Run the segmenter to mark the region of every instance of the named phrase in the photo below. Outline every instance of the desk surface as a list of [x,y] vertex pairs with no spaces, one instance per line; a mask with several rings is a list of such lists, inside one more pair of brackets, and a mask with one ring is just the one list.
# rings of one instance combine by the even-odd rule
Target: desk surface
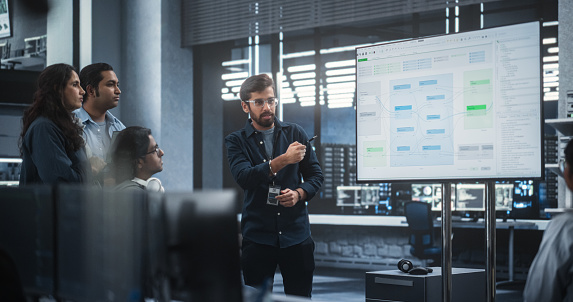
[[[358,215],[332,215],[313,214],[309,215],[310,224],[325,225],[344,225],[367,226],[405,227],[409,226],[408,225],[404,216],[380,216]],[[513,226],[516,229],[545,230],[549,220],[509,220],[504,222],[499,218],[496,222],[496,229],[508,229]],[[485,228],[485,221],[481,219],[476,222],[470,220],[452,221],[452,228]],[[436,225],[440,226],[440,221],[438,221]]]
[[[505,221],[507,222],[500,221],[496,221],[496,229],[508,229],[512,227],[515,229],[538,229],[538,227],[535,223],[531,222],[515,221]],[[452,228],[485,228],[485,222],[464,222],[452,221]],[[438,227],[440,224],[438,221]]]

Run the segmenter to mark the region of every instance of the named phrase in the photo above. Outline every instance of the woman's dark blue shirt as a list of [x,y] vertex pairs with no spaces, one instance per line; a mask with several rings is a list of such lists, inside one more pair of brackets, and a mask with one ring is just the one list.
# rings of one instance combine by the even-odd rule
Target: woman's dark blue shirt
[[41,116],[32,122],[22,140],[22,146],[23,158],[20,179],[20,186],[34,184],[54,184],[63,182],[68,183],[86,183],[91,172],[88,160],[86,155],[85,148],[81,148],[73,153],[66,150],[66,146],[69,142],[57,125],[47,118]]

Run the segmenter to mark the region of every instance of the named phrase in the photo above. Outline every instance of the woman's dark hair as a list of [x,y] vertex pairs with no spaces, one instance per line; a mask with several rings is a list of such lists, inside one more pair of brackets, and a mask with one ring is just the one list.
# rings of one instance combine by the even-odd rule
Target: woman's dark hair
[[273,80],[266,74],[255,75],[250,77],[245,80],[241,86],[240,91],[240,97],[241,101],[246,101],[251,97],[251,93],[255,92],[259,92],[263,91],[269,87],[273,87],[273,91],[275,89]]
[[147,128],[136,126],[131,126],[121,131],[116,138],[111,149],[111,171],[116,184],[119,184],[127,180],[130,180],[134,178],[137,171],[138,160],[147,154],[150,140],[151,130]]
[[71,66],[67,64],[54,64],[44,69],[39,76],[37,83],[37,89],[34,95],[33,103],[24,112],[22,120],[23,125],[19,143],[21,155],[22,153],[22,145],[25,134],[34,120],[42,115],[54,122],[63,133],[67,141],[65,147],[67,152],[73,152],[78,150],[85,145],[82,136],[82,128],[74,122],[74,115],[66,107],[63,96],[64,90],[75,69]]

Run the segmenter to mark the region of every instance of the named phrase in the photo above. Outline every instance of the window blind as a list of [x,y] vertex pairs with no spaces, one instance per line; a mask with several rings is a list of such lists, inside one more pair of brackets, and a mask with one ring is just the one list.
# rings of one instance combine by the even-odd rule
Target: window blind
[[378,19],[390,16],[416,13],[426,11],[444,9],[448,7],[462,6],[494,1],[495,0],[460,0],[456,1],[434,0],[331,0],[291,0],[287,1],[273,0],[182,0],[182,46],[186,47],[202,44],[224,41],[258,35],[265,35],[274,33],[283,32]]

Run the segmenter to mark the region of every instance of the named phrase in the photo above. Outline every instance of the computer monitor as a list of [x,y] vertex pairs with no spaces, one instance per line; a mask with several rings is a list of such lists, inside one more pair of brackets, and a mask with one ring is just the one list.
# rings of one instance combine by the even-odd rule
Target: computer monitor
[[[0,247],[3,256],[10,259],[0,259],[0,263],[11,262],[15,265],[22,289],[26,296],[53,295],[55,287],[54,272],[55,261],[54,256],[54,247],[53,190],[48,186],[8,187],[0,187]],[[6,293],[7,282],[4,278],[0,290]],[[2,272],[2,276],[6,276],[6,272]]]
[[485,184],[456,184],[456,210],[469,212],[474,211],[485,211],[485,199],[486,197]]
[[58,287],[55,297],[62,301],[66,300],[92,302],[113,300],[118,301],[140,301],[145,294],[146,281],[150,279],[146,269],[149,262],[147,255],[153,244],[148,240],[148,208],[145,191],[130,191],[103,190],[98,187],[90,187],[75,185],[59,185],[56,192],[57,240],[56,248],[57,266],[56,274]]
[[380,186],[362,186],[361,189],[360,200],[361,206],[375,206],[379,205],[380,201]]
[[226,191],[198,191],[183,193],[167,193],[164,200],[165,230],[167,262],[166,270],[168,274],[171,298],[177,300],[189,301],[236,302],[242,301],[242,284],[240,270],[239,225],[236,214],[237,199],[235,191]]
[[144,298],[157,298],[163,301],[207,301],[220,302],[225,301],[238,302],[242,301],[242,284],[240,274],[239,243],[239,230],[236,212],[237,201],[234,191],[198,191],[160,194],[141,191],[130,192],[71,186],[59,186],[57,199],[58,233],[57,253],[58,257],[58,290],[55,296],[61,299],[91,302],[108,300],[112,297],[117,301],[140,301]]
[[[429,203],[432,205],[432,211],[441,211],[442,207],[442,184],[412,184],[412,201],[419,201]],[[451,210],[454,211],[455,209],[455,184],[451,184]]]
[[[485,211],[485,203],[486,197],[485,188],[485,184],[462,184],[452,185],[452,195],[452,204],[455,200],[455,206],[452,206],[452,212],[454,210],[463,212],[470,211]],[[513,203],[513,191],[514,187],[513,183],[495,183],[495,205],[496,211],[511,211]],[[431,210],[441,210],[441,186],[432,185],[432,193],[433,197],[431,200],[433,205]],[[420,185],[413,185],[413,192],[419,192]],[[427,187],[422,189],[429,193],[430,191]],[[425,197],[426,202],[429,202],[429,197]]]
[[495,185],[495,205],[496,211],[512,211],[513,201],[514,183],[499,183]]
[[417,201],[421,202],[432,203],[433,198],[434,194],[434,185],[436,184],[412,184],[412,201]]
[[541,24],[537,21],[527,23],[390,42],[356,48],[356,159],[357,182],[391,182],[396,181],[429,182],[436,180],[464,181],[479,181],[524,178],[543,178],[543,140],[541,44]]
[[375,209],[375,214],[389,215],[393,209],[393,206],[391,202],[392,194],[392,183],[379,183],[379,198],[378,204]]
[[337,186],[336,202],[337,207],[360,207],[361,191],[361,186]]
[[[10,9],[9,5],[8,5],[10,1],[0,1],[0,26],[0,38],[4,38],[11,37],[12,35],[12,23],[10,19],[11,15],[9,11]],[[12,5],[15,2],[11,2]]]
[[515,191],[515,195],[519,197],[523,197],[525,199],[532,198],[535,194],[535,188],[534,181],[532,180],[519,180],[521,181],[516,181],[516,183],[514,187]]
[[513,200],[513,208],[511,212],[511,218],[532,219],[536,219],[540,217],[539,210],[539,181],[534,180],[530,179],[524,179],[520,180],[516,180],[515,182]]

